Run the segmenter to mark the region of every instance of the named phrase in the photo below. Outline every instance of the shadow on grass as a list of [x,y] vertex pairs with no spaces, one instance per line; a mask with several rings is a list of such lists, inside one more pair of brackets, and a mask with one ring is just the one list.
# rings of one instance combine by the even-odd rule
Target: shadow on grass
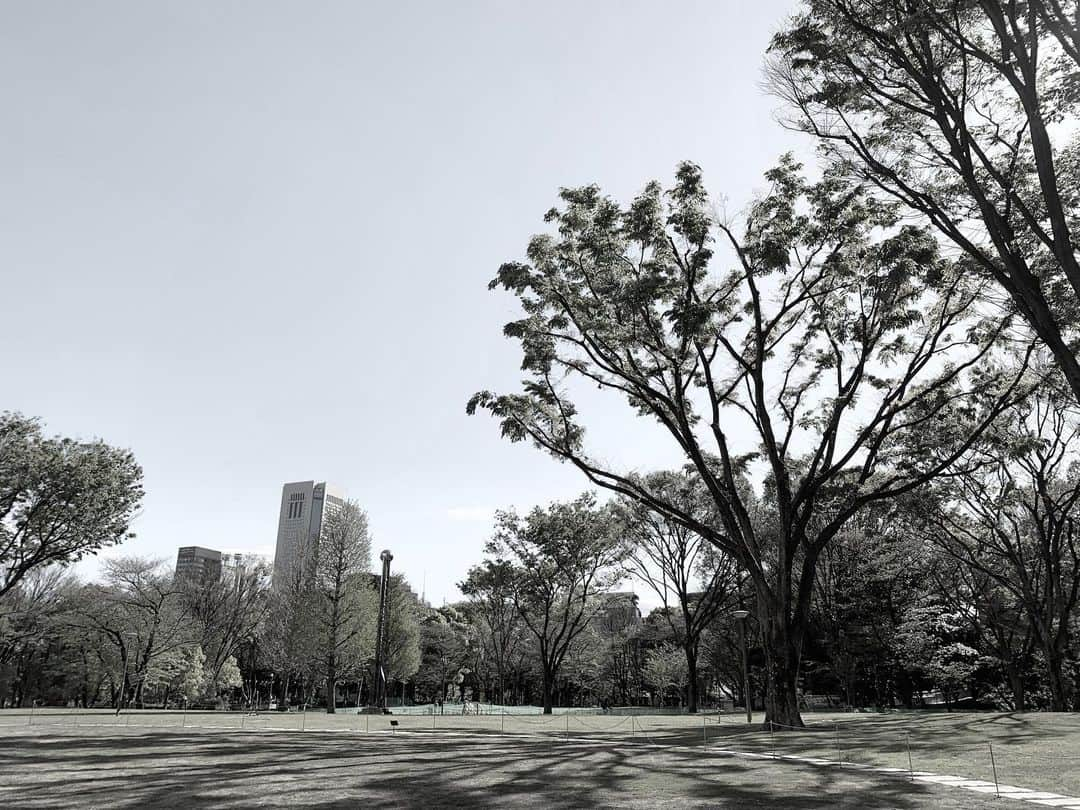
[[0,798],[10,807],[131,806],[164,808],[278,806],[301,807],[581,807],[674,805],[743,808],[966,808],[991,806],[976,795],[862,772],[628,745],[600,745],[578,741],[439,736],[422,732],[353,736],[286,733],[123,732],[104,728],[92,733],[24,734],[0,739]]

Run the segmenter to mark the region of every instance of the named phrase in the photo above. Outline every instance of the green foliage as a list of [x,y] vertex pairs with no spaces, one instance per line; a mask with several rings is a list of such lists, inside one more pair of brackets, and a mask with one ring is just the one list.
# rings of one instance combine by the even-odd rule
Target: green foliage
[[7,412],[0,414],[0,597],[16,585],[28,572],[39,566],[71,563],[129,537],[129,524],[142,500],[142,471],[130,452],[110,447],[102,442],[80,442],[68,438],[45,438],[37,421]]
[[[746,568],[755,586],[758,617],[768,625],[766,649],[771,695],[780,722],[794,722],[795,682],[818,555],[843,527],[872,504],[895,498],[943,474],[1020,393],[1028,355],[1004,363],[1007,320],[981,318],[977,308],[985,283],[941,253],[931,233],[900,221],[897,211],[839,172],[830,171],[817,183],[806,181],[797,162],[787,156],[767,176],[770,188],[750,205],[741,229],[715,217],[698,166],[682,163],[669,190],[652,182],[625,207],[602,195],[596,186],[561,190],[561,204],[545,216],[555,230],[532,238],[525,262],[504,263],[492,284],[515,294],[525,315],[504,330],[521,344],[525,378],[520,394],[478,392],[466,411],[486,410],[499,420],[504,437],[527,441],[580,469],[591,480],[696,533]],[[573,393],[583,383],[613,394],[665,431],[685,458],[688,474],[713,503],[705,514],[689,508],[644,476],[615,469],[587,453]],[[728,248],[736,266],[725,274],[710,270],[715,251]],[[764,482],[760,494],[745,484],[748,478]],[[774,699],[780,689],[785,694],[783,710]]]
[[1064,125],[1080,113],[1080,53],[1075,31],[1080,7],[1075,0],[1016,3],[910,0],[808,0],[771,43],[770,87],[788,103],[793,125],[813,135],[834,172],[875,186],[934,228],[964,254],[969,272],[994,280],[1008,297],[994,296],[993,304],[1021,316],[1050,349],[1076,396],[1080,396],[1080,367],[1075,352],[1080,324],[1080,263],[1076,250],[1080,188],[1077,182],[1080,150],[1074,127]]
[[646,653],[644,670],[643,674],[645,682],[652,687],[662,700],[672,690],[679,691],[686,685],[688,677],[687,662],[684,652],[676,646],[665,642],[659,647]]

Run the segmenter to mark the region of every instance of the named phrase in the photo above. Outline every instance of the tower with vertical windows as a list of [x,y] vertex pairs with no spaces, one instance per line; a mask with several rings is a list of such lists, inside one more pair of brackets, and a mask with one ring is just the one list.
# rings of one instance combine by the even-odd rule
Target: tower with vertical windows
[[279,590],[298,585],[305,586],[313,575],[324,519],[329,511],[340,507],[344,501],[344,491],[325,482],[303,481],[284,484],[282,489],[272,582],[273,588]]

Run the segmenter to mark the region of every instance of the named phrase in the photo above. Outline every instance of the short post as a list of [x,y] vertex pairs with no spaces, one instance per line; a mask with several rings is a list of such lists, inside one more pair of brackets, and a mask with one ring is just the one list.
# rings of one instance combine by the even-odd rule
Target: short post
[[306,711],[301,711],[301,730],[304,731],[306,730]]
[[502,706],[500,732],[505,734],[505,725],[506,709],[506,705]]
[[569,738],[569,715],[568,713],[564,715],[565,721],[565,738],[568,742]]
[[702,716],[703,740],[703,749],[707,750],[707,735],[706,716],[703,712]]
[[34,711],[36,700],[31,703],[30,713],[28,719],[28,725],[32,726],[33,724]]
[[432,703],[432,727],[434,731],[436,727],[436,722],[435,705],[436,704]]
[[768,726],[770,738],[770,746],[772,750],[772,758],[776,760],[776,752],[774,730],[774,722],[771,720],[768,721]]
[[997,771],[996,770],[996,763],[993,751],[992,742],[988,741],[988,743],[991,761],[995,788],[995,792],[996,798],[1000,798],[1000,794]]
[[636,739],[636,726],[635,715],[631,712],[631,719],[632,739]]
[[909,778],[912,782],[914,778],[910,742],[910,732],[905,732],[907,755],[909,766]]
[[245,714],[241,712],[241,717],[240,728],[242,729],[244,728],[245,720]]
[[834,724],[834,729],[836,745],[838,756],[838,763],[840,767],[843,767],[844,761],[840,741],[839,728],[838,724]]
[[365,733],[369,733],[369,728],[370,716],[369,714],[365,714]]
[[187,702],[185,699],[182,717],[182,728],[186,727]]

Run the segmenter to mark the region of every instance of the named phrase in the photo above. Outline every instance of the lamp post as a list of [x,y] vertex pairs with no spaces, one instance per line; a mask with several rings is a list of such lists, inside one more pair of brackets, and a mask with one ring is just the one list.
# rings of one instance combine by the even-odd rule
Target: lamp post
[[388,713],[387,709],[386,652],[388,632],[389,592],[390,564],[394,555],[388,550],[383,550],[380,555],[382,566],[382,573],[380,579],[378,612],[376,630],[375,658],[373,670],[372,701],[364,712],[373,713]]
[[740,644],[742,660],[744,689],[744,700],[746,708],[746,716],[748,725],[752,723],[752,713],[748,667],[748,659],[745,626],[750,612],[744,609],[734,610],[733,615],[737,621],[739,628]]

